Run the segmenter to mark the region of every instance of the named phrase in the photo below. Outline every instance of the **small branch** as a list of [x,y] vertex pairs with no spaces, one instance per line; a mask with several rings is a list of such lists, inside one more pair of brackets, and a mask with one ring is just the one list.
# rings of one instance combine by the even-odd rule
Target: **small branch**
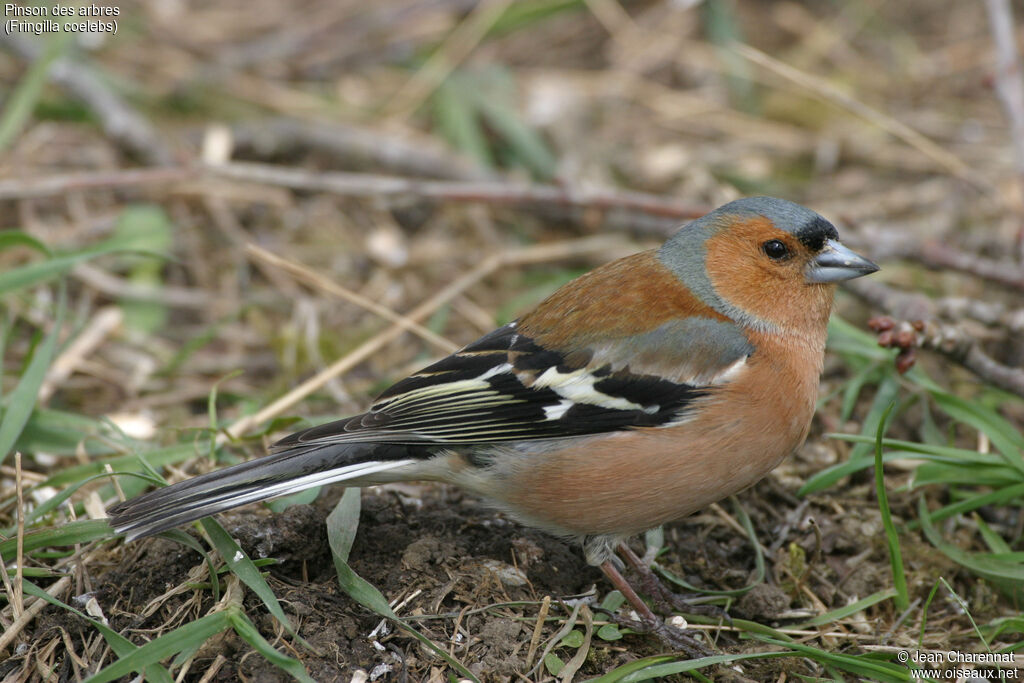
[[[165,165],[171,163],[173,156],[169,147],[147,120],[126,103],[97,76],[92,69],[82,62],[61,58],[54,62],[50,70],[50,79],[91,110],[99,119],[106,134],[140,160],[152,165]],[[0,37],[0,42],[6,42],[11,51],[27,61],[35,61],[41,57],[43,50],[36,41],[11,34]]]
[[905,256],[934,269],[951,269],[966,273],[1013,288],[1024,291],[1024,270],[1020,266],[1008,261],[998,261],[978,256],[939,242],[930,241],[919,245],[918,249]]
[[492,175],[466,159],[439,149],[434,141],[421,139],[409,141],[371,129],[350,125],[321,123],[283,118],[235,126],[232,130],[235,146],[265,158],[287,154],[328,154],[346,167],[358,170],[371,168],[401,175],[454,180],[484,180]]
[[1011,6],[1008,0],[986,0],[985,3],[994,40],[996,57],[995,74],[995,87],[997,95],[1009,120],[1011,140],[1013,144],[1018,172],[1024,183],[1024,81],[1021,73],[1018,50],[1014,33],[1015,29]]
[[195,176],[195,171],[186,167],[163,167],[64,174],[41,177],[0,180],[0,200],[35,198],[64,195],[71,192],[104,188],[114,188],[141,185],[160,185],[188,180]]
[[123,322],[123,312],[119,306],[108,306],[95,312],[81,331],[65,348],[49,368],[38,393],[38,400],[43,406],[62,383],[70,376],[83,360],[97,349]]
[[[311,192],[325,192],[343,196],[384,198],[396,202],[423,201],[470,202],[526,208],[535,207],[585,211],[624,212],[620,219],[639,215],[648,217],[648,221],[637,221],[638,231],[666,234],[679,227],[679,221],[703,216],[710,208],[643,193],[608,190],[594,190],[557,186],[495,181],[464,182],[460,181],[426,181],[393,176],[347,173],[319,173],[296,168],[250,163],[230,163],[204,167],[209,174],[239,181],[260,183]],[[652,217],[666,220],[651,221]]]
[[879,309],[896,318],[907,320],[929,320],[935,317],[935,304],[930,298],[924,295],[903,292],[892,288],[877,280],[861,278],[844,282],[844,289],[849,291],[875,308]]
[[112,298],[153,303],[170,307],[201,310],[210,308],[217,299],[205,290],[172,286],[172,285],[155,286],[141,285],[111,274],[87,263],[78,263],[71,271],[72,276],[91,288]]
[[880,346],[900,349],[895,365],[902,374],[915,363],[915,349],[922,348],[937,352],[962,365],[983,380],[1024,398],[1024,369],[1009,367],[988,356],[981,348],[979,341],[958,325],[941,324],[935,321],[937,305],[927,297],[901,292],[879,282],[871,281],[851,281],[846,284],[846,289],[895,318],[882,317],[871,320],[870,325],[877,333]]

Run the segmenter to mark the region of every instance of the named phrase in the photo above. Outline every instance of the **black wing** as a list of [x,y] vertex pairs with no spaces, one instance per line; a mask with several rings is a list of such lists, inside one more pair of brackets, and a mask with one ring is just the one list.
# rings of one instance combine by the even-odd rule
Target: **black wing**
[[367,413],[298,432],[273,445],[274,451],[304,445],[369,441],[416,445],[476,444],[590,434],[640,427],[655,427],[676,420],[694,400],[712,389],[604,367],[571,367],[559,352],[543,348],[517,331],[514,321],[434,364],[402,380],[381,394]]

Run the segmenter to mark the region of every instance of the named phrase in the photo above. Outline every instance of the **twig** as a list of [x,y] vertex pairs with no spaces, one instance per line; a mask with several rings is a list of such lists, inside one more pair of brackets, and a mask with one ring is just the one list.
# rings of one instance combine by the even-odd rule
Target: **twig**
[[917,249],[907,253],[906,257],[912,259],[932,268],[948,268],[966,273],[1010,287],[1024,291],[1024,270],[1020,266],[1008,261],[998,261],[978,256],[938,242],[930,241],[919,245]]
[[201,678],[200,678],[198,683],[210,683],[214,678],[222,667],[227,661],[223,654],[218,654],[215,660],[208,668]]
[[895,289],[875,279],[862,279],[849,280],[844,283],[844,288],[874,307],[882,310],[896,318],[907,320],[929,320],[935,317],[935,303],[926,295],[903,292]]
[[995,90],[1010,123],[1010,134],[1015,154],[1019,179],[1024,190],[1024,81],[1021,73],[1012,9],[1008,0],[986,0],[985,3],[994,40],[996,56],[995,75]]
[[117,170],[50,175],[43,177],[0,180],[0,200],[34,198],[63,195],[71,192],[105,188],[113,188],[140,185],[162,185],[186,180],[194,177],[195,171],[187,167],[163,167],[161,168]]
[[526,207],[535,206],[569,208],[582,210],[621,211],[669,219],[656,224],[658,233],[663,234],[679,225],[678,221],[699,217],[708,211],[709,207],[672,200],[646,193],[590,189],[496,181],[465,182],[455,181],[429,181],[382,175],[345,173],[317,173],[289,167],[239,162],[205,167],[208,174],[240,181],[261,183],[312,192],[326,192],[342,196],[377,197],[400,201],[478,202],[487,204]]
[[914,363],[913,348],[923,348],[937,352],[961,364],[980,378],[1014,394],[1024,397],[1024,369],[1010,367],[998,362],[985,353],[976,339],[959,326],[935,323],[935,304],[925,296],[906,294],[877,281],[858,282],[852,281],[845,284],[848,290],[903,322],[881,319],[875,319],[873,326],[879,334],[879,345],[902,349],[896,365],[902,373]]
[[[135,110],[128,105],[115,93],[83,62],[61,57],[51,65],[50,79],[66,90],[93,112],[100,121],[106,134],[139,159],[149,164],[162,165],[171,163],[173,156],[170,149],[152,126]],[[15,34],[0,35],[0,41],[5,42],[12,51],[26,60],[35,61],[41,57],[43,50],[35,41]]]
[[17,514],[16,573],[11,600],[15,617],[23,615],[25,611],[23,599],[24,583],[24,542],[26,509],[24,504],[22,472],[22,455],[20,451],[15,451],[17,506]]
[[904,123],[855,99],[844,93],[827,80],[799,70],[748,45],[736,43],[733,48],[738,54],[755,63],[798,85],[814,97],[839,106],[863,118],[934,160],[954,175],[969,182],[978,189],[987,192],[992,188],[977,173],[956,156]]
[[38,401],[43,405],[63,381],[67,379],[80,363],[101,344],[123,321],[123,310],[118,306],[108,306],[95,313],[82,331],[64,350],[49,368],[38,393]]
[[99,292],[120,299],[156,303],[170,307],[205,310],[212,305],[214,298],[207,291],[196,288],[176,287],[172,285],[153,286],[141,285],[110,274],[103,270],[87,263],[79,263],[71,271],[72,276]]
[[382,170],[400,175],[457,180],[479,180],[489,178],[491,174],[462,157],[435,148],[436,141],[428,139],[406,140],[372,129],[346,124],[311,122],[285,118],[235,126],[232,131],[236,148],[247,149],[263,158],[302,153],[328,154],[347,168]]
[[459,346],[406,317],[395,313],[391,310],[351,290],[344,288],[303,266],[278,256],[249,242],[246,246],[246,251],[255,258],[285,271],[306,284],[353,303],[407,329],[446,353],[453,353]]
[[534,627],[523,668],[530,669],[532,663],[541,639],[544,625],[551,606],[551,596],[548,595],[543,598]]
[[[13,624],[0,635],[0,652],[4,651],[44,608],[51,603],[37,597],[34,602],[17,618]],[[72,575],[68,574],[46,589],[46,593],[53,597],[61,596],[71,585]]]

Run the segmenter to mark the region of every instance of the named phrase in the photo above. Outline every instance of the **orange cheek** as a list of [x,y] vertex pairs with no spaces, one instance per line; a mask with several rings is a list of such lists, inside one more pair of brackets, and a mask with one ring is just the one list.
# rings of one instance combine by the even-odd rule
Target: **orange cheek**
[[779,232],[766,220],[755,219],[708,239],[706,261],[708,276],[719,295],[737,307],[764,320],[789,328],[821,327],[825,324],[831,304],[832,287],[807,286],[798,259],[776,264],[765,258],[758,247],[766,240],[778,238]]

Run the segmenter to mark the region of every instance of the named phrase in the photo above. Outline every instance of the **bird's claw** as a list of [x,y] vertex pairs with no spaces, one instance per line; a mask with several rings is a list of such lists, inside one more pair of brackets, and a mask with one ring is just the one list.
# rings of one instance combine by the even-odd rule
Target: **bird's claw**
[[652,635],[658,638],[664,645],[672,650],[682,652],[691,659],[713,656],[714,652],[701,642],[695,631],[682,629],[672,625],[663,620],[657,619],[652,620],[641,617],[639,621],[608,612],[609,619],[616,624],[642,634]]

